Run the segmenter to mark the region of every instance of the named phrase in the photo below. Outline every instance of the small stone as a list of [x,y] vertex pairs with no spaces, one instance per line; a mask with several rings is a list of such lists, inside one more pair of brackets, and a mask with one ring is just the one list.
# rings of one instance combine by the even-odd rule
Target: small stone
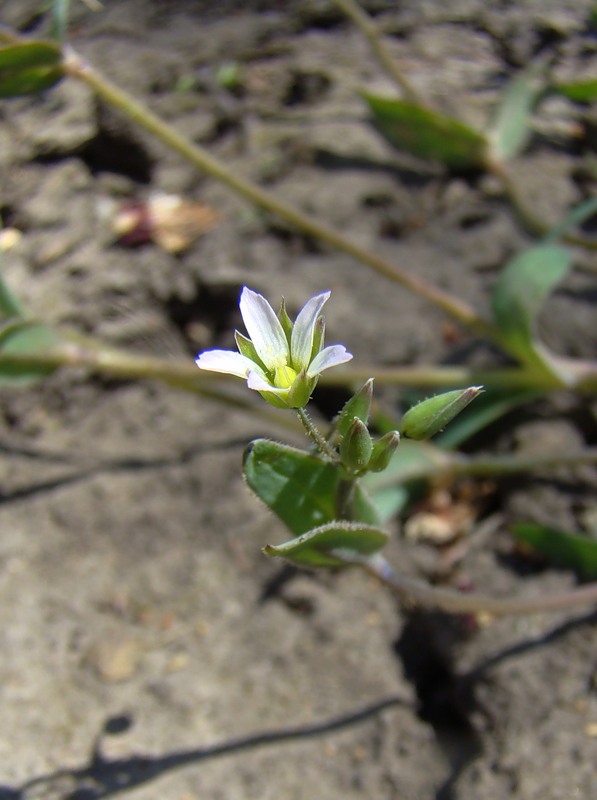
[[114,683],[126,680],[133,676],[138,668],[142,648],[140,642],[132,638],[112,637],[99,641],[92,645],[86,657],[86,662],[96,673],[100,679],[107,683]]

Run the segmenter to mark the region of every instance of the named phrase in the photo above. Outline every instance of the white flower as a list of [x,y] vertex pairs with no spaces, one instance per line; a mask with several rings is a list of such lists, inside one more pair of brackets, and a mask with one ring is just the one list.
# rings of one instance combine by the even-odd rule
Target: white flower
[[300,408],[307,404],[320,373],[329,368],[349,361],[353,356],[341,345],[323,347],[324,325],[320,312],[330,295],[329,291],[317,295],[309,299],[298,315],[294,324],[290,320],[283,304],[278,316],[263,295],[244,287],[240,299],[240,311],[250,339],[236,331],[236,340],[240,352],[221,350],[206,351],[198,356],[196,363],[202,369],[234,375],[246,379],[249,388],[259,392],[272,405],[285,408]]

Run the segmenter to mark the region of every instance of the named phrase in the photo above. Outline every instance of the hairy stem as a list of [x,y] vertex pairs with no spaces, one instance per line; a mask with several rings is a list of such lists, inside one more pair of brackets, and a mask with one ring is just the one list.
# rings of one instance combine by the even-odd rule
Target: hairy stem
[[299,419],[303,426],[306,433],[309,438],[323,454],[329,458],[333,463],[339,463],[339,457],[337,453],[321,433],[315,425],[309,415],[304,408],[297,408],[296,411]]

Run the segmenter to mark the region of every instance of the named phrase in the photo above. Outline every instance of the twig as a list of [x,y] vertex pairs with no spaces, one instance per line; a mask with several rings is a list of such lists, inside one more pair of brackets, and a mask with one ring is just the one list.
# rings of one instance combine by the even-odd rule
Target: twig
[[426,461],[420,465],[416,463],[410,468],[401,472],[397,475],[390,471],[372,476],[371,485],[378,491],[407,482],[423,479],[434,479],[464,477],[498,477],[568,467],[597,464],[597,447],[589,447],[575,452],[553,452],[539,453],[533,456],[517,455],[471,456],[439,450],[435,459]]
[[358,5],[354,0],[335,0],[336,5],[346,14],[359,29],[367,40],[374,55],[384,70],[409,102],[424,107],[428,105],[398,68],[395,62],[387,51],[383,38],[375,25],[364,11]]
[[[539,394],[545,391],[564,387],[558,375],[546,372],[532,371],[522,367],[510,367],[490,369],[480,369],[465,367],[433,366],[384,367],[379,365],[366,364],[356,367],[343,367],[334,372],[322,373],[319,384],[329,386],[344,386],[360,383],[374,376],[377,385],[391,385],[418,386],[424,388],[432,388],[467,385],[485,385],[494,388],[535,391]],[[595,391],[597,387],[597,362],[593,363],[576,359],[564,359],[564,363],[568,374],[573,377],[572,385],[576,391]]]
[[125,113],[131,120],[152,134],[195,166],[226,185],[254,204],[271,212],[284,219],[298,229],[353,257],[387,278],[409,289],[468,326],[479,335],[497,338],[492,325],[481,317],[471,305],[378,256],[348,239],[333,229],[303,213],[294,207],[279,200],[253,182],[238,175],[197,144],[190,142],[141,103],[118,87],[84,61],[76,52],[69,48],[65,54],[63,66],[66,73],[88,85],[102,98]]
[[396,573],[384,557],[378,554],[368,557],[341,551],[333,551],[333,555],[349,565],[359,566],[394,592],[406,606],[421,606],[451,613],[487,614],[496,617],[510,615],[524,615],[559,611],[568,609],[581,605],[597,603],[597,583],[592,583],[585,586],[562,593],[533,598],[500,598],[483,595],[466,594],[430,586],[418,580]]

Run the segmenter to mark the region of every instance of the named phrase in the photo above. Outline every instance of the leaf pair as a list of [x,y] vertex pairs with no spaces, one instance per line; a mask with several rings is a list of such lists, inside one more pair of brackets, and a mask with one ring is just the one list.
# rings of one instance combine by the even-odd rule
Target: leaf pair
[[300,565],[314,567],[334,567],[346,564],[333,553],[340,551],[361,556],[373,554],[384,546],[389,536],[379,528],[379,517],[370,499],[359,486],[355,485],[352,506],[352,521],[336,520],[336,500],[341,479],[337,466],[316,456],[291,447],[259,438],[248,446],[244,459],[244,474],[249,486],[281,520],[296,537],[279,546],[268,545],[264,550],[267,554],[280,556]]

